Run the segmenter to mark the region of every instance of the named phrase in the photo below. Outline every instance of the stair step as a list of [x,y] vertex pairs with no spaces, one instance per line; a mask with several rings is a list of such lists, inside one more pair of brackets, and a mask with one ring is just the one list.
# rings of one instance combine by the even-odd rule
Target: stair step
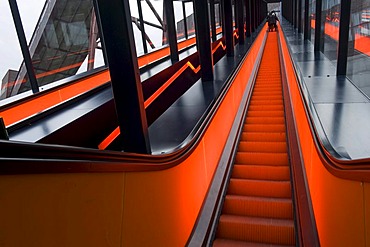
[[287,152],[287,145],[285,141],[283,142],[260,142],[244,141],[240,141],[238,148],[238,151],[243,152],[256,152],[267,153],[271,152],[278,153],[282,153]]
[[248,113],[253,112],[261,112],[268,111],[272,112],[277,111],[282,111],[284,114],[284,109],[283,105],[252,105],[254,106],[249,106],[248,111]]
[[281,104],[281,105],[283,104],[283,100],[281,99],[275,100],[277,99],[272,100],[268,100],[262,99],[264,100],[252,100],[250,101],[250,105],[277,105]]
[[284,131],[284,133],[280,132],[279,133],[275,132],[266,133],[260,132],[243,132],[241,137],[241,141],[256,141],[269,142],[282,141],[286,141],[286,135]]
[[269,244],[290,245],[294,245],[295,243],[294,223],[293,220],[278,219],[264,218],[252,217],[229,215],[221,215],[217,232],[217,237],[219,238],[232,239],[241,241],[245,241]]
[[236,215],[257,217],[272,218],[289,219],[293,219],[293,207],[291,199],[281,198],[275,198],[255,197],[235,195],[227,195],[225,199],[222,212],[223,214]]
[[[283,108],[282,110],[278,110],[268,111],[269,110],[263,111],[248,111],[247,116],[247,120],[250,117],[283,117],[285,116]],[[265,106],[268,107],[270,106]]]
[[282,100],[283,96],[282,98],[282,94],[276,95],[254,95],[253,93],[251,100]]
[[267,124],[244,124],[243,129],[244,132],[278,132],[282,133],[285,132],[285,124],[273,124],[275,125]]
[[260,180],[238,179],[231,178],[228,189],[227,194],[232,195],[254,196],[261,197],[284,198],[291,198],[291,186],[289,181],[276,181]]
[[260,117],[253,117],[251,116],[246,119],[245,123],[248,124],[285,124],[285,118],[281,116],[277,117],[273,117],[269,116],[266,114],[268,116]]
[[237,152],[235,160],[235,163],[238,164],[260,165],[267,165],[284,166],[288,166],[289,162],[287,153],[266,153],[244,152]]
[[285,246],[279,245],[267,244],[259,243],[247,242],[243,241],[239,241],[235,240],[218,238],[218,239],[215,240],[212,245],[214,247],[295,247],[295,245],[283,245]]
[[232,174],[232,178],[248,179],[257,180],[266,180],[285,181],[289,181],[290,179],[290,171],[289,166],[276,166],[254,165],[243,165],[235,164],[233,168]]

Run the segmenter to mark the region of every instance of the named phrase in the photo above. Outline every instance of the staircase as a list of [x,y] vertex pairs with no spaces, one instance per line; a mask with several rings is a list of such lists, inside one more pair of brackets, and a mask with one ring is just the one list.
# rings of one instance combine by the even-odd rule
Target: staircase
[[295,229],[293,215],[293,206],[290,177],[289,160],[287,150],[285,121],[279,60],[277,36],[277,32],[269,32],[248,111],[234,163],[233,169],[218,226],[213,246],[295,246]]

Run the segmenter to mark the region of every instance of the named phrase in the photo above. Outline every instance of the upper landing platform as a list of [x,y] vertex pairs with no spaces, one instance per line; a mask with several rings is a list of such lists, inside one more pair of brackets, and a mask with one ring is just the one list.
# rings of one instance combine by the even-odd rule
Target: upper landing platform
[[330,149],[335,157],[339,156],[346,159],[361,159],[370,157],[370,133],[369,129],[370,119],[370,99],[346,77],[340,77],[336,76],[336,68],[328,58],[322,52],[314,52],[314,47],[311,42],[303,39],[303,34],[299,34],[288,21],[282,20],[281,24],[297,71],[300,82],[304,92],[304,96],[311,110],[314,120],[316,128],[323,143],[330,152]]

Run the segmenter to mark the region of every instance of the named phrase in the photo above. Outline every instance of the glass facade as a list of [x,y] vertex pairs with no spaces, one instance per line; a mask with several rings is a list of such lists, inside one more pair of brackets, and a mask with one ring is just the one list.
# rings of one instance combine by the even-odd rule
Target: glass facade
[[[101,49],[96,19],[92,3],[92,0],[82,0],[78,1],[64,0],[53,0],[29,2],[30,1],[17,1],[22,22],[25,32],[34,71],[40,91],[49,87],[48,84],[95,68],[104,65],[104,61]],[[23,56],[18,59],[18,65],[2,65],[9,66],[5,70],[16,67],[10,71],[2,81],[2,87],[7,89],[2,91],[2,98],[10,97],[31,90],[26,68],[23,61]],[[19,44],[14,42],[18,38],[12,37],[13,42],[8,45],[3,45],[1,49],[9,49],[9,46],[18,48]],[[15,30],[14,24],[10,26],[12,30],[4,30],[7,34],[1,35],[1,39],[4,39]],[[1,13],[6,12],[10,5],[1,8]],[[5,5],[3,0],[1,5]],[[8,21],[13,19],[8,17]],[[27,20],[32,20],[30,24]],[[3,67],[1,73],[4,73]]]
[[347,67],[347,75],[369,98],[370,96],[370,26],[370,0],[353,0],[351,3],[351,17],[350,21],[349,42],[348,56]]
[[312,43],[313,41],[314,43],[315,27],[316,9],[316,0],[309,0],[309,20],[310,24],[309,37]]

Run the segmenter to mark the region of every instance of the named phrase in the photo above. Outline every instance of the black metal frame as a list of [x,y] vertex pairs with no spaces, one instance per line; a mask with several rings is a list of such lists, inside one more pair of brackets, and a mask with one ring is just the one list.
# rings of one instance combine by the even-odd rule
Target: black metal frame
[[201,75],[202,81],[213,81],[213,58],[211,44],[211,40],[208,10],[208,0],[195,0],[193,4],[194,8],[195,17],[196,35],[197,45],[199,56],[200,63],[201,67]]
[[[346,76],[347,72],[347,66],[349,43],[350,45],[349,38],[350,23],[351,13],[351,1],[346,1],[342,0],[340,4],[340,8],[339,35],[338,45],[337,66],[337,70],[336,72],[337,76]],[[292,17],[292,24],[295,28],[297,27],[300,34],[303,30],[303,35],[304,39],[309,39],[310,26],[309,11],[309,0],[290,0],[290,3],[294,6],[289,6],[283,5],[283,14],[289,21],[290,17],[289,8],[293,8]],[[314,39],[314,51],[319,52],[324,52],[324,43],[325,29],[324,31],[325,20],[323,16],[322,6],[323,4],[322,0],[316,0],[315,32]],[[302,23],[301,13],[304,12],[304,19]],[[302,1],[304,1],[304,7],[303,12],[301,7],[302,5]]]
[[19,11],[16,0],[9,0],[9,4],[11,9],[11,11],[16,29],[17,34],[21,49],[23,57],[27,72],[28,78],[29,79],[32,90],[33,93],[37,93],[39,92],[39,88],[36,77],[30,53],[24,31],[22,22],[20,16]]
[[113,0],[109,1],[101,0],[95,0],[100,16],[103,37],[106,42],[104,49],[107,55],[112,86],[115,102],[116,112],[121,133],[121,141],[123,150],[127,152],[142,153],[147,154],[151,153],[149,141],[148,130],[141,83],[139,75],[139,71],[131,19],[130,7],[128,1],[122,0]]

